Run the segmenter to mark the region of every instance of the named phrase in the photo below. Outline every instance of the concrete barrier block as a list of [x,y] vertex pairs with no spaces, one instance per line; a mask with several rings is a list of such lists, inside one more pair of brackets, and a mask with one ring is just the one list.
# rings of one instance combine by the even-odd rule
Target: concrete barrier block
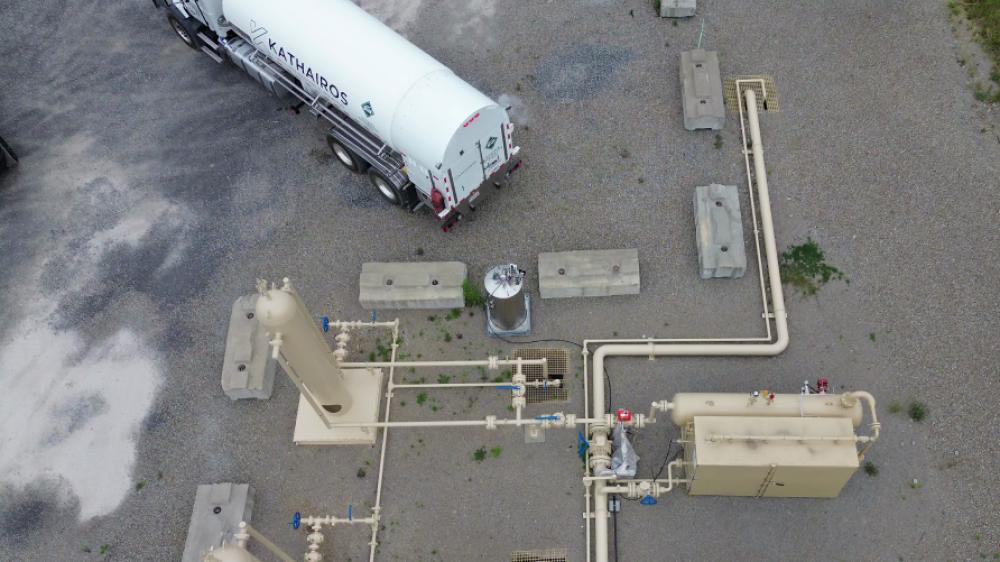
[[725,123],[725,113],[724,96],[717,52],[699,49],[682,52],[680,70],[682,86],[682,96],[685,128],[689,130],[706,129],[721,130]]
[[182,562],[203,562],[204,555],[212,547],[222,546],[223,541],[231,543],[241,521],[250,522],[253,505],[254,491],[249,484],[220,483],[198,486],[196,493],[185,546],[182,557]]
[[680,18],[687,17],[691,17],[695,15],[696,7],[696,0],[660,0],[660,17]]
[[463,283],[467,276],[467,266],[460,262],[390,262],[384,263],[370,262],[363,264],[360,279],[359,302],[364,309],[434,309],[459,308],[464,306]]
[[640,294],[640,275],[637,249],[617,249],[615,250],[593,250],[545,253],[539,254],[538,260],[540,293],[543,299],[578,297],[592,297]]
[[703,279],[716,278],[741,278],[746,270],[746,254],[744,246],[741,212],[737,187],[714,184],[696,187],[694,199],[694,209],[696,229],[696,239],[699,257],[700,274]]
[[222,375],[222,387],[225,394],[232,400],[245,399],[268,399],[272,393],[277,362],[272,358],[267,334],[254,315],[256,301],[259,295],[255,293],[238,298],[233,305],[227,335]]

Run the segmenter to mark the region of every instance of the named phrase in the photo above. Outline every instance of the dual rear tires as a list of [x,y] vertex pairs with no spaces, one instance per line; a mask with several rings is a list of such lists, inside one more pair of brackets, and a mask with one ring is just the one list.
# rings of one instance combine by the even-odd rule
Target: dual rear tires
[[395,206],[400,206],[404,202],[405,196],[402,190],[398,188],[381,173],[370,166],[368,162],[363,159],[339,141],[329,136],[327,140],[331,150],[338,161],[346,168],[352,172],[367,175],[370,182],[382,199]]

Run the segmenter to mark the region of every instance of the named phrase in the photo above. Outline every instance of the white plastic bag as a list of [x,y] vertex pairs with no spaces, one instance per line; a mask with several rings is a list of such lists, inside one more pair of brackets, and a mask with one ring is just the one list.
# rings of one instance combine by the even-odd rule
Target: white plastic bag
[[613,430],[613,451],[611,463],[611,468],[616,477],[623,478],[631,478],[636,475],[639,458],[634,448],[628,438],[623,424],[618,423]]

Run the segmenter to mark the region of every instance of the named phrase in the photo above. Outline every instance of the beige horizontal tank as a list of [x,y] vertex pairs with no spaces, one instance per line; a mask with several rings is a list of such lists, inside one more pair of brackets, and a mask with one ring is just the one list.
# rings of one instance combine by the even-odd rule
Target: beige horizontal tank
[[826,417],[849,418],[855,428],[862,424],[863,416],[862,404],[856,400],[849,406],[845,406],[840,394],[775,394],[773,400],[761,394],[758,398],[750,394],[722,393],[679,393],[673,396],[671,416],[672,420],[677,426],[684,427],[697,416],[785,417]]

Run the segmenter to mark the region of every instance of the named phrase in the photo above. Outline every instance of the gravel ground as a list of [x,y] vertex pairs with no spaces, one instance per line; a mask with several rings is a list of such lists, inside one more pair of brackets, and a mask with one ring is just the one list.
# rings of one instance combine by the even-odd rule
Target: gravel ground
[[[18,168],[0,177],[0,304],[7,313],[1,329],[0,560],[177,560],[182,552],[195,485],[216,481],[251,482],[257,489],[254,525],[290,552],[301,553],[305,539],[286,525],[292,512],[342,515],[350,502],[363,514],[374,495],[377,448],[296,448],[291,441],[297,392],[282,375],[269,402],[229,402],[218,381],[230,306],[259,277],[292,276],[312,311],[342,318],[368,318],[357,304],[357,279],[362,261],[461,259],[477,278],[491,265],[512,260],[532,271],[539,251],[638,247],[644,283],[640,297],[536,302],[535,336],[552,338],[758,336],[762,331],[755,271],[739,281],[698,280],[690,200],[694,186],[711,182],[744,185],[738,123],[731,117],[716,150],[712,133],[683,131],[677,77],[679,53],[697,42],[700,21],[659,21],[645,1],[517,2],[364,1],[365,6],[486,93],[514,102],[526,167],[514,183],[451,234],[441,233],[427,213],[409,214],[383,205],[366,182],[339,169],[324,145],[322,122],[291,116],[247,78],[184,47],[148,3],[6,1],[0,9],[0,132],[23,158]],[[706,47],[720,51],[723,75],[768,73],[777,81],[782,109],[761,118],[779,246],[815,239],[851,281],[827,284],[814,299],[789,294],[791,347],[773,359],[612,359],[614,405],[644,410],[650,400],[689,390],[741,391],[763,387],[794,393],[804,379],[829,376],[836,387],[870,389],[880,400],[884,437],[870,454],[879,476],[856,475],[835,500],[769,500],[668,496],[653,508],[627,502],[618,522],[620,559],[963,560],[1000,553],[998,349],[1000,139],[997,114],[972,99],[943,2],[932,0],[828,3],[701,1]],[[504,560],[516,548],[567,547],[571,560],[583,560],[582,501],[574,432],[549,431],[545,445],[525,445],[519,433],[393,431],[386,472],[381,560]],[[509,352],[510,346],[484,337],[481,315],[430,321],[426,312],[403,312],[404,353],[446,359]],[[495,394],[433,391],[425,403],[400,395],[400,415],[420,419],[503,413],[505,403]],[[366,559],[366,532],[339,528],[328,536],[328,560]],[[660,426],[643,431],[638,443],[642,473],[657,467],[674,430]],[[928,404],[929,417],[917,424],[887,406],[916,399]],[[570,403],[530,411],[583,411],[579,360]],[[479,446],[502,451],[477,463],[472,454]],[[375,342],[357,341],[363,358]],[[451,373],[475,381],[478,371]]]

